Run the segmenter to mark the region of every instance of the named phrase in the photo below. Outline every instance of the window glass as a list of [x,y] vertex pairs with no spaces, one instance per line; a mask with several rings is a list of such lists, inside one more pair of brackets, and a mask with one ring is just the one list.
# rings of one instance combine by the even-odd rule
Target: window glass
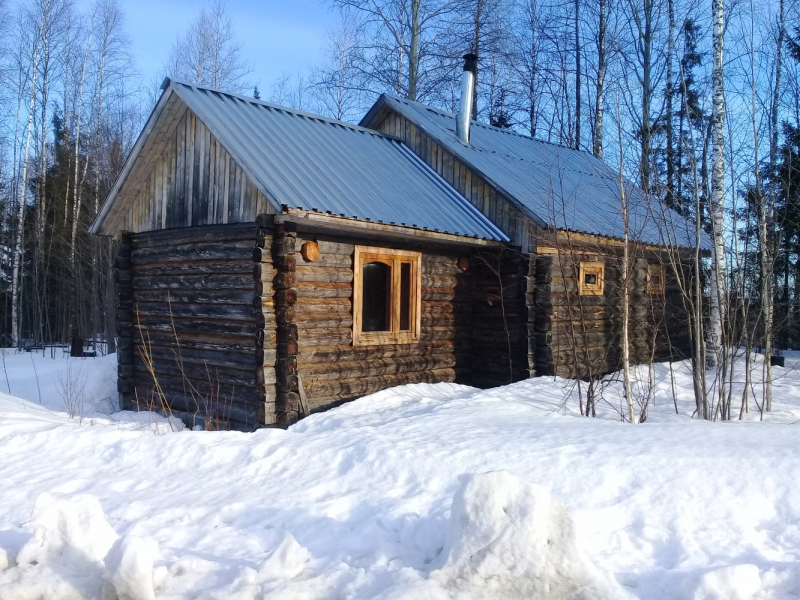
[[651,276],[651,282],[653,286],[660,286],[661,284],[661,279],[659,275],[655,275]]
[[411,297],[410,293],[411,283],[411,263],[401,263],[400,268],[400,325],[399,330],[406,331],[410,330],[410,307]]
[[584,283],[588,285],[596,285],[597,283],[597,274],[595,273],[585,273]]
[[389,331],[390,327],[389,318],[391,267],[381,262],[371,262],[363,265],[363,296],[362,331],[370,332],[381,331]]
[[356,245],[353,257],[354,262],[353,317],[353,345],[394,344],[406,344],[419,342],[421,322],[419,316],[421,305],[421,253],[416,251],[362,246]]

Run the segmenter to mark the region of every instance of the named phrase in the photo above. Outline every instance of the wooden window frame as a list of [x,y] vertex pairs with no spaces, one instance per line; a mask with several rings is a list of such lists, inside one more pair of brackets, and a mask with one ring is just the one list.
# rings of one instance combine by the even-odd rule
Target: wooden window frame
[[[605,265],[603,262],[589,261],[581,261],[579,271],[578,287],[579,295],[585,295],[602,296],[604,293],[604,284],[605,280],[604,273]],[[589,284],[585,283],[585,275],[594,273],[597,277],[597,284]]]
[[[665,265],[661,264],[647,264],[647,293],[651,295],[662,295],[665,293],[666,273]],[[660,278],[660,284],[656,284],[652,282],[652,277],[659,276]]]
[[[421,327],[421,252],[356,245],[354,256],[353,315],[353,345],[408,344],[419,342]],[[362,332],[363,296],[363,266],[370,262],[380,262],[391,267],[390,308],[390,330],[378,332]],[[411,264],[410,281],[410,294],[409,319],[410,331],[400,331],[400,280],[402,263]]]

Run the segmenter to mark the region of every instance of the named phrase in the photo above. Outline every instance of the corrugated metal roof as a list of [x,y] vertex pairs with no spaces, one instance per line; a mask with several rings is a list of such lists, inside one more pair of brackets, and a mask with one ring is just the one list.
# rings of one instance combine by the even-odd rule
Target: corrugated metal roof
[[[455,135],[455,118],[453,114],[391,95],[384,95],[362,121],[366,126],[383,105],[387,104],[410,120],[470,167],[477,171],[513,201],[535,222],[573,231],[615,238],[624,238],[619,175],[603,162],[589,153],[538,140],[506,130],[472,122],[469,145],[464,145]],[[689,247],[695,247],[695,224],[674,211],[660,207],[657,202],[651,202],[638,187],[626,181],[625,188],[630,204],[630,234],[632,238],[654,245],[668,244]],[[711,249],[711,240],[704,232],[701,236],[701,248]]]
[[252,99],[172,80],[171,87],[242,167],[278,210],[283,205],[386,223],[393,223],[466,236],[505,241],[509,239],[473,206],[398,140],[368,129]]

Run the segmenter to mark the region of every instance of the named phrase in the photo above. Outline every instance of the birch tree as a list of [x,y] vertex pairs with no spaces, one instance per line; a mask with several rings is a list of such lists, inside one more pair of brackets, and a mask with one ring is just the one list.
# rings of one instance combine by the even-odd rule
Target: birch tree
[[327,33],[325,44],[325,58],[324,63],[316,67],[310,77],[310,91],[316,101],[316,109],[322,114],[340,120],[356,120],[360,117],[362,93],[354,63],[356,59],[356,46],[359,35],[357,22],[348,14],[343,12],[338,28]]
[[23,252],[23,238],[28,186],[28,170],[30,159],[30,148],[37,91],[37,79],[41,54],[42,33],[44,26],[44,19],[40,11],[41,5],[35,5],[32,9],[24,12],[20,22],[22,37],[30,54],[21,60],[27,60],[26,68],[30,78],[29,102],[25,132],[25,140],[22,152],[22,170],[18,188],[16,230],[13,253],[12,276],[12,301],[11,310],[12,314],[11,335],[12,346],[18,346],[19,340],[21,289],[21,272]]
[[603,156],[603,123],[605,92],[605,80],[607,65],[606,40],[607,30],[607,11],[606,0],[598,0],[599,17],[598,21],[597,42],[597,72],[594,121],[592,145],[593,153],[595,157],[602,160]]
[[765,364],[764,399],[764,408],[768,413],[772,408],[772,366],[771,361],[773,349],[774,313],[773,266],[774,262],[773,251],[774,240],[770,239],[774,225],[774,208],[776,203],[775,178],[777,167],[778,145],[778,115],[781,89],[783,48],[785,35],[785,0],[780,0],[777,28],[773,91],[770,109],[770,127],[769,170],[772,181],[769,186],[769,204],[763,212],[759,233],[762,249],[761,253],[762,307],[764,323],[764,358]]
[[724,139],[725,98],[723,65],[724,53],[724,0],[712,0],[712,23],[713,29],[712,58],[713,62],[712,75],[712,158],[710,203],[709,210],[712,229],[713,251],[711,274],[709,329],[709,350],[707,357],[709,368],[716,368],[723,359],[723,326],[725,294],[725,251],[723,206],[724,202]]
[[[467,1],[463,0],[331,0],[332,5],[340,9],[349,10],[362,26],[356,65],[365,89],[375,93],[389,91],[406,97],[411,100],[425,100],[440,93],[445,75],[452,72],[453,62],[443,61],[438,52],[438,38],[456,25],[455,15],[466,14]],[[455,50],[446,57],[452,61],[455,55],[460,57],[464,50]]]
[[232,19],[223,0],[212,0],[208,6],[202,9],[197,18],[191,22],[185,35],[177,39],[165,67],[167,74],[171,77],[190,80],[195,83],[230,92],[243,93],[253,87],[246,79],[253,69],[242,57],[242,47],[235,34]]

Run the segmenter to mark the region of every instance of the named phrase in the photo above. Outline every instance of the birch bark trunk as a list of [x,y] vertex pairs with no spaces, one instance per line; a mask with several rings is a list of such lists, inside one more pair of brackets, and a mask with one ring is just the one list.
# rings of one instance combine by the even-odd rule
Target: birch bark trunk
[[598,40],[597,51],[598,49],[598,71],[596,91],[596,100],[594,120],[594,128],[593,153],[595,157],[602,160],[603,156],[603,132],[604,100],[605,88],[604,88],[606,69],[606,31],[607,27],[606,18],[606,0],[599,0],[599,17]]
[[712,46],[713,58],[712,83],[713,92],[712,105],[712,153],[711,190],[709,208],[712,227],[713,251],[711,274],[710,314],[709,319],[709,351],[707,355],[707,366],[711,369],[719,367],[722,356],[724,302],[725,296],[724,274],[725,270],[724,241],[724,127],[725,107],[723,61],[724,45],[724,0],[712,0],[713,18],[713,42]]
[[[775,181],[772,180],[769,187],[769,205],[765,211],[763,227],[764,231],[764,241],[762,253],[762,304],[765,333],[765,355],[764,407],[767,412],[771,412],[772,404],[772,371],[771,358],[773,350],[774,324],[774,308],[773,269],[776,244],[771,235],[774,231]],[[777,170],[778,136],[778,113],[782,72],[782,49],[784,41],[785,23],[785,11],[784,0],[780,0],[779,7],[779,25],[776,46],[775,81],[771,105],[770,132],[770,172],[774,180]]]
[[30,144],[37,89],[37,79],[39,60],[39,46],[41,34],[41,23],[34,42],[33,54],[31,64],[31,91],[28,114],[28,122],[26,128],[26,139],[23,156],[23,166],[21,180],[18,187],[19,199],[17,214],[16,234],[12,264],[12,346],[16,347],[19,343],[21,294],[20,285],[20,273],[22,265],[24,233],[24,217],[27,200],[27,184]]

